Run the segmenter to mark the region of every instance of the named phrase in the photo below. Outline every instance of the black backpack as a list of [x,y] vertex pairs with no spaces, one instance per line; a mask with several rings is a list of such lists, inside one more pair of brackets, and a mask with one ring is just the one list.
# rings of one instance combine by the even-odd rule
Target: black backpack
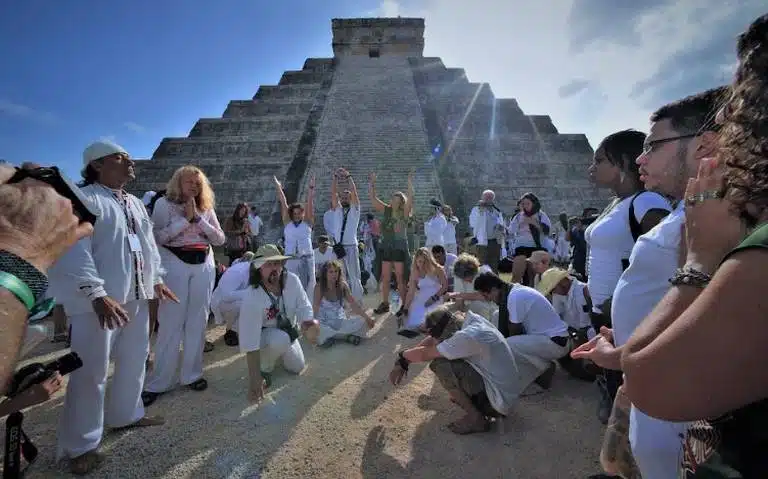
[[146,208],[151,218],[155,204],[158,200],[166,195],[166,190],[161,190],[156,193],[156,194],[150,201]]

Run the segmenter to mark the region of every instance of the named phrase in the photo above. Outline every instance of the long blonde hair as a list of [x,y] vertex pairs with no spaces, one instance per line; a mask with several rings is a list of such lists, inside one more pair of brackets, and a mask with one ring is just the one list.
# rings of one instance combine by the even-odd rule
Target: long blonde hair
[[212,210],[215,205],[215,196],[209,180],[202,170],[193,165],[187,165],[177,169],[172,176],[167,185],[166,190],[166,197],[171,201],[178,203],[183,202],[181,183],[185,175],[194,174],[200,179],[201,187],[197,197],[195,199],[198,211],[203,211]]
[[424,270],[425,275],[433,276],[436,275],[436,271],[442,268],[437,262],[434,257],[432,253],[429,249],[425,247],[421,247],[415,252],[413,260],[413,265],[418,268],[416,260],[420,257],[424,258]]

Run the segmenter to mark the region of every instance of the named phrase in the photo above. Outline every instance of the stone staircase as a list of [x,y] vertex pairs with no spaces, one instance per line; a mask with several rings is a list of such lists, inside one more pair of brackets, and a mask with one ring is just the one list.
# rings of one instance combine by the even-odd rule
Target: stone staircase
[[[333,59],[307,59],[302,70],[285,72],[278,85],[261,86],[252,99],[231,101],[220,118],[202,118],[194,126],[186,138],[164,138],[150,160],[136,162],[137,180],[129,186],[132,192],[139,195],[146,191],[163,189],[175,169],[188,164],[199,166],[210,179],[217,197],[217,214],[221,222],[232,213],[237,203],[246,202],[256,208],[269,226],[269,214],[275,211],[276,197],[272,177],[277,176],[284,184],[293,185],[293,191],[289,193],[289,201],[297,195],[299,181],[295,178],[291,182],[291,172],[299,170],[303,173],[311,146],[307,147],[307,132],[316,130],[332,75]],[[273,239],[276,234],[268,227],[266,233]]]
[[308,168],[301,185],[300,201],[305,202],[308,182],[313,174],[316,178],[315,203],[316,235],[323,231],[322,216],[330,208],[330,189],[333,172],[339,167],[344,167],[353,175],[361,200],[363,214],[373,212],[368,193],[368,177],[371,172],[377,173],[377,196],[387,203],[395,191],[406,191],[409,171],[414,171],[416,233],[421,236],[430,198],[442,198],[412,73],[407,58],[395,56],[373,58],[355,56],[338,58],[333,80]]

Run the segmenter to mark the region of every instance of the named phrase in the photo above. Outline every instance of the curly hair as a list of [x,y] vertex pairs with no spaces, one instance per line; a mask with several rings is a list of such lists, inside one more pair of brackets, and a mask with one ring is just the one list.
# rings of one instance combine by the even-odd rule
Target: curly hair
[[756,225],[761,215],[768,207],[768,78],[765,73],[768,69],[768,13],[758,18],[738,38],[737,47],[738,65],[731,87],[731,96],[721,111],[718,119],[722,124],[720,139],[720,159],[725,165],[723,192],[734,204],[740,214],[750,226]]
[[177,169],[173,174],[166,187],[166,197],[170,200],[176,203],[182,203],[184,200],[182,196],[182,182],[187,175],[194,175],[199,179],[200,185],[200,191],[195,199],[198,210],[202,212],[210,210],[215,207],[215,196],[209,180],[202,170],[193,165],[187,165]]

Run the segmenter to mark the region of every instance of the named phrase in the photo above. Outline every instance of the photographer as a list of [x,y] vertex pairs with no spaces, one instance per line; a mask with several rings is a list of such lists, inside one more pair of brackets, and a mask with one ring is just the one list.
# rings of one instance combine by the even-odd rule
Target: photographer
[[[9,180],[17,173],[16,169],[3,163],[0,167],[0,279],[0,310],[2,314],[3,328],[0,334],[0,389],[4,392],[14,371],[25,332],[28,315],[47,290],[47,272],[49,267],[69,248],[80,239],[92,234],[92,224],[81,222],[74,212],[72,202],[59,194],[45,182],[29,178],[10,184]],[[51,394],[43,394],[36,388],[26,396],[14,399],[21,408],[34,404],[36,399],[43,398]],[[3,404],[3,415],[13,411],[14,404]],[[36,165],[27,165],[31,169]]]

